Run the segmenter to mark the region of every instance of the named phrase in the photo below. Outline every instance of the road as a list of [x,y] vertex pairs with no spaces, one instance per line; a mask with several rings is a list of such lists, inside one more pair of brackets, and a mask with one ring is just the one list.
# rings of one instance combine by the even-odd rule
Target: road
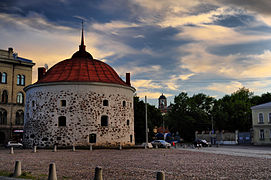
[[271,159],[271,147],[267,147],[249,146],[222,146],[218,147],[204,147],[199,149],[195,148],[196,149],[190,148],[179,148],[177,149],[184,150],[185,150],[197,152],[202,152],[218,154],[230,155],[237,156],[241,156],[258,158],[262,158]]

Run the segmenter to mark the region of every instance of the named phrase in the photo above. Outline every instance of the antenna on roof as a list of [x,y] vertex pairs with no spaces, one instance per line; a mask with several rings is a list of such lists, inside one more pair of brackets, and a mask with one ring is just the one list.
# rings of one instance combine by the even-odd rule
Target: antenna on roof
[[48,68],[48,64],[45,64],[44,67],[46,70],[47,72]]

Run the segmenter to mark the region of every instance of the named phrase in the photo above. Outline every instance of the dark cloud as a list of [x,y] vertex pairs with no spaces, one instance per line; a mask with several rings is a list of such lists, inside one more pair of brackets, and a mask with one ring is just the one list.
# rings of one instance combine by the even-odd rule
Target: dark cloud
[[253,16],[242,14],[238,15],[229,15],[223,16],[225,15],[216,16],[216,20],[211,24],[214,24],[227,27],[231,27],[246,26],[251,23],[255,22],[255,18]]
[[222,3],[226,5],[238,6],[248,10],[254,11],[260,14],[262,14],[271,15],[271,10],[270,12],[271,6],[271,1],[269,0],[217,0],[218,3]]
[[254,54],[260,54],[262,53],[266,50],[271,50],[271,40],[267,40],[263,41],[259,41],[247,43],[234,44],[221,46],[212,46],[208,48],[207,49],[208,52],[216,55],[225,56],[233,54],[241,54],[245,55]]

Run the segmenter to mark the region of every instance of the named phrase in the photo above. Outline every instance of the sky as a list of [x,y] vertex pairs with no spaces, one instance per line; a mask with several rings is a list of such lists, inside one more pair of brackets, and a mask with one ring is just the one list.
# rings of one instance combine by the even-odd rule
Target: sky
[[182,92],[187,92],[189,96],[199,93],[203,93],[218,99],[226,94],[230,94],[243,87],[249,88],[256,96],[271,91],[271,0],[265,0],[93,0],[89,1],[74,0],[1,0],[0,7],[0,49],[6,49],[13,47],[18,56],[33,60],[36,64],[33,69],[33,84],[37,79],[37,68],[48,64],[49,68],[58,62],[71,57],[73,53],[77,51],[81,36],[81,21],[84,20],[86,50],[96,59],[102,60],[114,68],[121,78],[125,81],[125,72],[131,72],[131,84],[137,89],[136,94],[142,98],[147,95],[149,103],[157,106],[159,96],[163,93],[168,98],[168,104],[174,101],[174,97]]

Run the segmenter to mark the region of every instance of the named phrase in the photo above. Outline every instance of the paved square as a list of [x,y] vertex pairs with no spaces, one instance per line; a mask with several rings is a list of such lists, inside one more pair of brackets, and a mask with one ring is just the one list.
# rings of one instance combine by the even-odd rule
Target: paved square
[[60,150],[57,152],[52,152],[52,150],[40,150],[36,153],[32,153],[31,150],[19,150],[15,149],[15,154],[11,155],[7,149],[0,151],[0,163],[1,171],[5,170],[12,172],[16,160],[21,160],[22,164],[22,171],[31,171],[31,174],[42,179],[47,179],[46,175],[48,175],[49,163],[56,162],[57,175],[59,179],[93,179],[95,166],[99,166],[103,167],[103,175],[104,179],[156,179],[156,171],[162,170],[166,172],[166,179],[271,179],[271,159],[262,157],[249,157],[200,152],[196,151],[210,151],[215,148],[204,148],[199,150],[197,149],[134,149],[114,150],[95,150],[91,151],[85,150],[78,150],[74,152],[70,150]]

